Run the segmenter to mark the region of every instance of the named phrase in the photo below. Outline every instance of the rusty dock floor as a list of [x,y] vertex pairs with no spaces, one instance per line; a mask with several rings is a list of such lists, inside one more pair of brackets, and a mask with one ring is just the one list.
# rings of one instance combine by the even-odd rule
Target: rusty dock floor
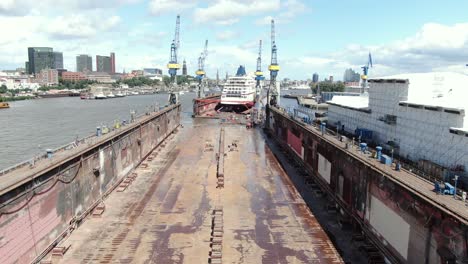
[[[220,125],[220,120],[195,119],[192,124],[187,124],[155,151],[135,172],[136,177],[130,185],[123,190],[118,188],[105,200],[100,212],[88,217],[81,225],[55,248],[66,248],[58,254],[53,251],[43,260],[50,260],[54,263],[268,263],[343,263],[333,245],[269,149],[260,131],[237,125]],[[224,148],[224,155],[217,153]]]

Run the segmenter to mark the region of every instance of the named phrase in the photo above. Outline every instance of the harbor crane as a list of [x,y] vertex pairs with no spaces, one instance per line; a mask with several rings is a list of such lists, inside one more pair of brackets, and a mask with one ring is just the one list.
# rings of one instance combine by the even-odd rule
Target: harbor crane
[[372,68],[373,64],[372,65],[372,60],[371,53],[369,52],[367,64],[366,65],[361,67],[363,70],[363,74],[361,76],[362,83],[362,87],[365,88],[367,87],[367,83],[368,75],[369,68]]
[[206,74],[204,70],[204,68],[205,60],[208,54],[208,49],[207,51],[208,45],[208,40],[206,40],[205,43],[204,49],[200,55],[200,56],[198,59],[198,70],[194,73],[196,73],[196,78],[198,81],[198,98],[199,98],[203,97],[201,96],[203,91],[202,84],[203,79]]
[[265,79],[265,78],[263,75],[261,64],[261,60],[262,44],[262,40],[259,40],[259,49],[257,61],[257,66],[255,74],[256,85],[256,89],[257,97],[260,93],[261,89],[261,84],[260,86],[261,81]]
[[177,84],[177,80],[176,78],[177,72],[180,68],[180,64],[178,63],[177,56],[178,50],[180,46],[179,38],[180,24],[180,15],[177,15],[176,21],[176,25],[174,38],[171,45],[170,57],[170,61],[167,65],[168,69],[168,72],[170,76],[170,88],[169,103],[172,104],[176,104],[177,102],[177,96],[173,89]]
[[278,92],[276,88],[276,78],[280,69],[280,68],[277,61],[277,49],[275,41],[275,25],[274,20],[271,20],[271,63],[268,68],[270,72],[270,81],[269,88],[267,94],[267,104],[274,106],[276,106],[277,102]]

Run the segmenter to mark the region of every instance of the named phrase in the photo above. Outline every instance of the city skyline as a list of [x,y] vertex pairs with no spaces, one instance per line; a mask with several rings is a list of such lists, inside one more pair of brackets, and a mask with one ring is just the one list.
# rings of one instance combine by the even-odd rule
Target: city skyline
[[[376,5],[364,0],[343,3],[335,1],[325,3],[294,0],[257,1],[253,4],[238,0],[194,1],[176,0],[172,1],[160,0],[118,0],[101,3],[73,0],[55,3],[51,9],[51,0],[45,0],[41,5],[28,0],[0,6],[0,22],[6,29],[4,41],[0,43],[0,69],[12,69],[22,66],[27,59],[24,51],[27,47],[48,46],[63,52],[64,68],[75,70],[75,54],[107,54],[112,50],[119,56],[116,72],[121,72],[125,69],[160,68],[167,74],[166,65],[169,59],[170,44],[174,33],[175,15],[181,14],[181,42],[179,56],[187,59],[187,66],[192,72],[197,66],[197,60],[205,39],[210,39],[209,54],[206,61],[207,77],[215,77],[217,69],[233,74],[238,65],[245,65],[249,72],[254,72],[259,38],[264,42],[262,64],[263,71],[267,73],[270,56],[269,22],[272,17],[276,20],[277,30],[278,60],[281,68],[278,78],[307,79],[316,71],[322,76],[334,76],[341,80],[344,70],[350,68],[360,73],[360,67],[366,63],[367,53],[372,52],[375,66],[370,70],[370,77],[410,72],[444,71],[467,72],[466,65],[468,61],[468,24],[463,11],[468,7],[468,2],[457,3],[457,8],[434,1],[424,1],[424,12],[419,12],[421,7],[418,1],[407,3],[400,0]],[[398,20],[392,15],[398,13]]]

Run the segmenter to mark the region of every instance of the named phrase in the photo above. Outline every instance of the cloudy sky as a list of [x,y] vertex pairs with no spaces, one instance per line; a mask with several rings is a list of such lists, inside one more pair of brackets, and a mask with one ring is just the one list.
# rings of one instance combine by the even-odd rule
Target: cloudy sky
[[279,78],[308,79],[315,72],[319,72],[321,78],[332,75],[341,80],[345,69],[350,67],[357,70],[367,62],[367,53],[372,52],[374,68],[369,71],[372,77],[408,72],[453,71],[467,73],[468,53],[468,0],[424,0],[405,1],[347,0],[148,0],[0,0],[0,69],[12,69],[25,66],[28,46],[49,46],[64,53],[64,65],[70,70],[75,70],[75,58],[76,54],[103,55],[115,51],[118,71],[152,67],[164,67],[169,59],[170,44],[174,34],[176,14],[181,14],[181,45],[178,58],[186,59],[191,73],[195,71],[197,58],[202,49],[205,39],[209,39],[209,52],[206,69],[209,77],[214,77],[218,68],[222,77],[226,72],[233,73],[239,64],[245,64],[248,71],[254,71],[258,49],[258,40],[263,39],[263,68],[265,72],[270,59],[270,19],[274,18],[277,25],[278,60],[281,67]]

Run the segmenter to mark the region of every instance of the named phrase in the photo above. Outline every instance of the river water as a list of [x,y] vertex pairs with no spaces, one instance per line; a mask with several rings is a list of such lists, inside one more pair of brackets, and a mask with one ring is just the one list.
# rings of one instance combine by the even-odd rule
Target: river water
[[[106,125],[111,128],[116,120],[130,120],[130,110],[135,110],[138,116],[158,105],[163,106],[167,104],[168,94],[155,94],[153,95],[143,95],[103,100],[82,100],[78,97],[53,98],[10,102],[11,108],[0,110],[0,170],[9,167],[43,153],[49,148],[54,149],[74,141],[77,137],[82,138],[94,133],[97,126]],[[183,122],[190,122],[192,111],[192,101],[195,97],[196,93],[186,93],[179,96],[182,106],[183,114],[182,118]],[[281,98],[280,104],[285,107],[297,105],[296,100]]]

